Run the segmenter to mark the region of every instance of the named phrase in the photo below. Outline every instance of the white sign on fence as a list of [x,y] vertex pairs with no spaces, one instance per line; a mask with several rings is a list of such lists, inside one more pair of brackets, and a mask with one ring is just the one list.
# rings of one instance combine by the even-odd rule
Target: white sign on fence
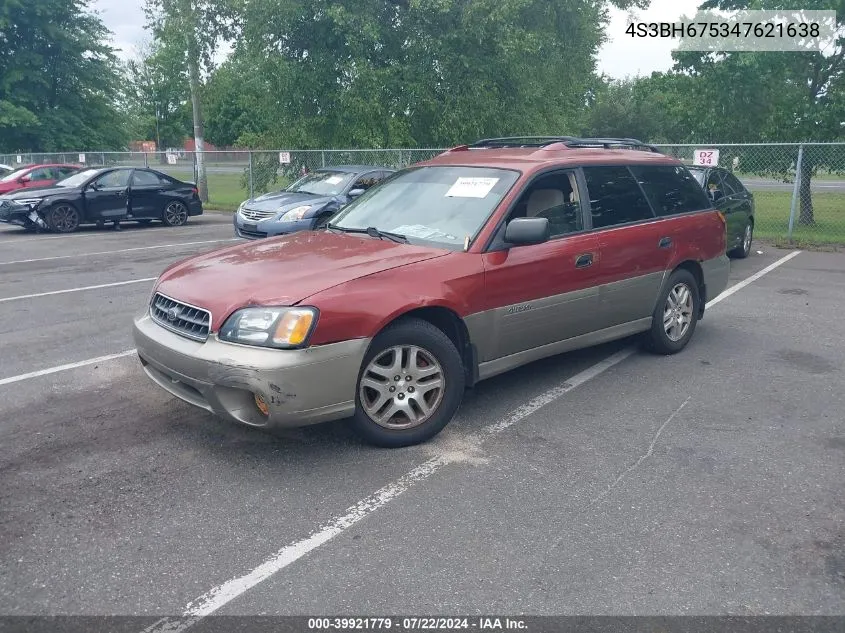
[[289,164],[291,163],[291,159],[290,152],[280,152],[279,155],[279,163],[282,164]]
[[177,155],[172,153],[168,153],[167,156],[167,163],[170,165],[176,165],[177,163],[178,157]]
[[81,163],[85,163],[86,161],[86,157],[84,153],[80,153],[78,156],[78,162]]
[[720,151],[711,149],[694,149],[694,157],[693,164],[697,166],[715,167],[718,166]]
[[21,155],[17,155],[16,158],[16,162],[17,164],[21,164],[23,162],[22,157]]

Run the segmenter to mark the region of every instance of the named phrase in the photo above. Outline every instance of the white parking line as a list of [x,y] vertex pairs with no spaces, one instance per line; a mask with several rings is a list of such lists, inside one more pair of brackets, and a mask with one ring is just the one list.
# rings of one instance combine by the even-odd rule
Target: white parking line
[[[331,521],[304,538],[284,546],[255,568],[243,575],[232,579],[212,589],[188,604],[182,617],[161,619],[146,629],[143,633],[180,633],[190,628],[228,603],[345,531],[366,517],[395,499],[416,484],[429,478],[450,461],[444,456],[436,456],[419,465],[398,479],[388,484],[346,510],[342,516]],[[481,433],[482,438],[489,438],[516,424],[541,408],[557,400],[569,392],[607,371],[635,353],[637,348],[630,346],[599,362],[519,407],[503,419],[484,428]],[[761,277],[798,255],[801,251],[795,251],[728,289],[715,298],[709,305],[717,304]]]
[[121,286],[146,282],[155,281],[158,277],[147,278],[118,282],[96,285],[67,289],[9,297],[4,298],[0,298],[0,303],[18,300],[42,297],[97,289]]
[[[10,239],[0,240],[0,244],[28,244],[34,242],[53,240],[61,240],[91,238],[98,237],[102,238],[106,235],[119,235],[122,237],[125,235],[141,235],[133,231],[141,231],[145,234],[152,232],[174,232],[184,228],[188,230],[182,232],[194,231],[201,227],[197,225],[186,225],[182,227],[148,227],[141,229],[129,230],[125,233],[121,233],[117,234],[111,230],[86,233],[67,234],[39,237],[30,237],[23,235],[16,239]],[[204,224],[203,227],[230,225],[226,222]],[[8,232],[4,231],[0,235]]]
[[137,350],[133,349],[122,352],[103,356],[73,363],[66,364],[46,369],[31,372],[3,379],[0,379],[0,386],[11,384],[33,378],[73,369],[121,358],[135,354]]
[[7,261],[0,262],[0,266],[5,265],[20,264],[72,258],[101,255],[118,254],[126,253],[135,251],[197,245],[236,241],[241,241],[237,238],[226,238],[224,239],[208,240],[149,246],[135,247],[117,250],[73,254],[21,260]]

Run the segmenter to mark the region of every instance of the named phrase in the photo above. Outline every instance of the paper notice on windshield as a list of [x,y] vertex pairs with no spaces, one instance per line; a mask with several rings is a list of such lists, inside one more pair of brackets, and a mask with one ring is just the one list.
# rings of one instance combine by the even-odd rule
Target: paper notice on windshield
[[339,184],[343,181],[343,177],[341,176],[331,176],[333,177],[329,177],[326,181],[327,184],[335,185]]
[[445,193],[446,197],[485,198],[496,184],[500,178],[470,177],[459,177],[450,189]]
[[421,239],[430,239],[436,237],[444,237],[447,239],[453,240],[458,239],[453,236],[434,228],[418,224],[416,225],[402,225],[394,228],[390,231],[403,235],[420,238]]

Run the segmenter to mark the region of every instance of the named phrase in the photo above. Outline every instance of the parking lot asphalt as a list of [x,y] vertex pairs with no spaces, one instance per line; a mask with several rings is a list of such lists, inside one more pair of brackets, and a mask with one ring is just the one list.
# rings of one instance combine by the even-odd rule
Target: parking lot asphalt
[[845,254],[803,252],[785,262],[787,252],[757,245],[751,258],[733,263],[730,281],[740,288],[709,309],[688,349],[674,357],[658,357],[632,350],[631,340],[547,359],[482,383],[468,393],[457,419],[430,444],[399,450],[372,449],[356,439],[343,422],[273,433],[235,426],[172,398],[147,380],[132,353],[131,317],[143,308],[156,275],[175,259],[232,243],[229,217],[210,213],[181,228],[129,228],[122,232],[89,230],[68,236],[38,236],[0,229],[0,614],[359,614],[393,613],[656,614],[842,614],[845,610],[845,401],[843,389]]

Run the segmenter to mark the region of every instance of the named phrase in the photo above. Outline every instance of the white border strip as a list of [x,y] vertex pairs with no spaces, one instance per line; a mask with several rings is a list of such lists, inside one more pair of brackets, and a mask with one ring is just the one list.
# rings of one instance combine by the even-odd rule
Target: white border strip
[[6,261],[0,262],[0,266],[6,265],[19,264],[74,258],[100,255],[121,254],[136,251],[198,245],[234,241],[239,241],[238,238],[227,238],[212,240],[187,242],[170,244],[136,247],[117,250],[94,252],[55,256],[22,260]]
[[10,297],[0,298],[0,303],[8,302],[18,300],[42,297],[97,289],[122,286],[127,285],[154,281],[158,278],[156,277],[133,280],[81,287],[24,295]]

